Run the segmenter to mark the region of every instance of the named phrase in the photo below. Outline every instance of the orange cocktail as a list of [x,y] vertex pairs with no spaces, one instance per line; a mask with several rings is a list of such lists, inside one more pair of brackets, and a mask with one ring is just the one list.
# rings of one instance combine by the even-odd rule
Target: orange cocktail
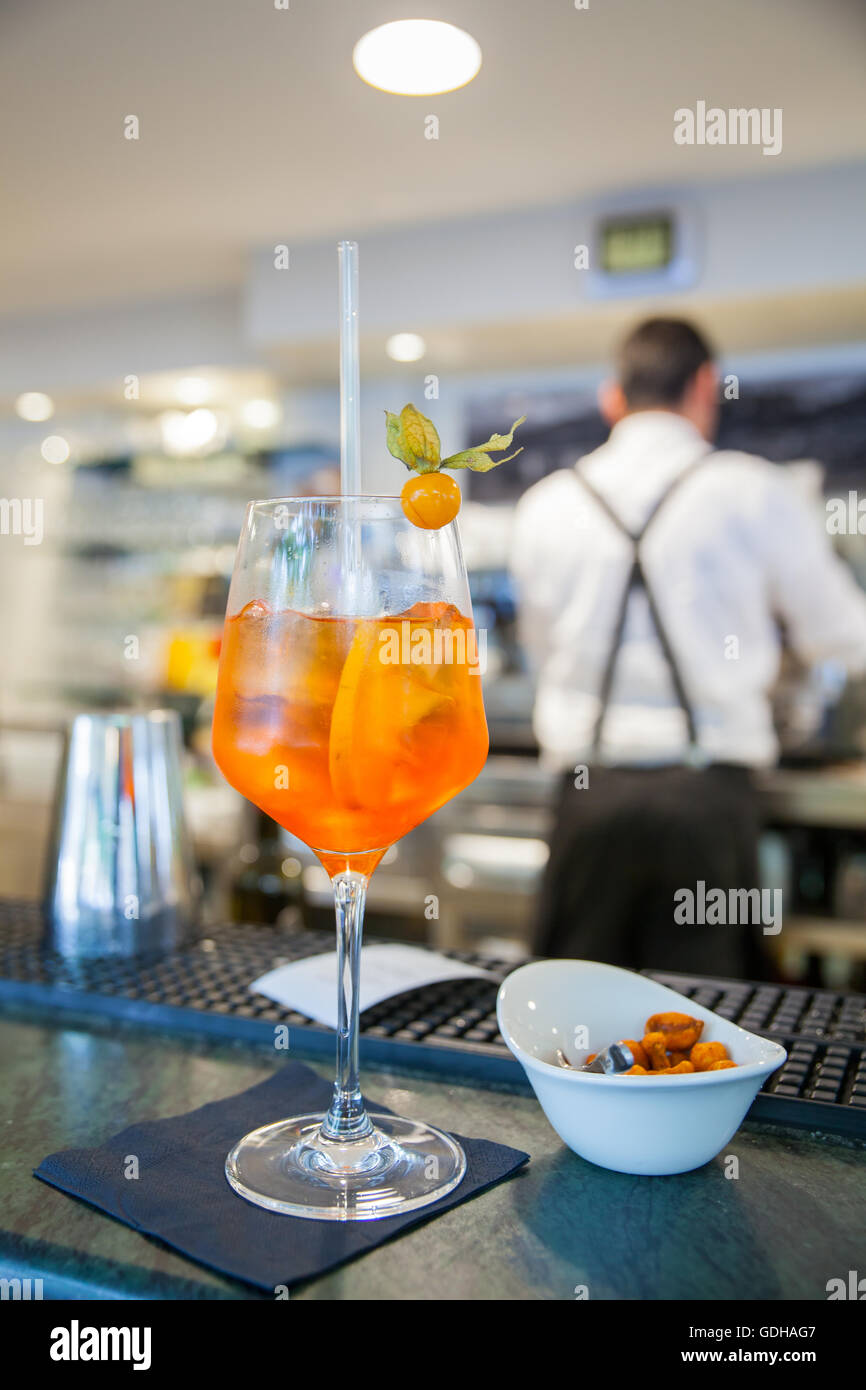
[[276,821],[315,850],[331,874],[349,866],[368,874],[389,846],[466,786],[482,768],[489,748],[473,624],[449,603],[418,603],[402,614],[378,618],[310,616],[289,610],[275,611],[255,600],[225,622],[212,741],[215,757],[228,781]]

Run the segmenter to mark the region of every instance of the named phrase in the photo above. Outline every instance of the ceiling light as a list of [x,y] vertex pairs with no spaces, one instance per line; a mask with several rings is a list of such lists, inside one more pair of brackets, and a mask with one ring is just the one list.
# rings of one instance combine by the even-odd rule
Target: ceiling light
[[421,336],[413,333],[404,332],[395,334],[388,338],[385,346],[387,355],[395,361],[402,362],[411,362],[419,360],[426,354],[426,342]]
[[33,422],[40,422],[51,418],[54,413],[54,404],[52,400],[47,394],[32,391],[23,393],[16,398],[15,407],[16,412],[20,418]]
[[211,398],[211,385],[205,378],[196,376],[189,376],[178,381],[175,390],[176,397],[182,404],[190,406],[198,406],[203,404]]
[[168,411],[159,416],[159,423],[163,446],[166,453],[176,456],[192,455],[207,452],[214,444],[220,431],[220,422],[215,414],[207,409],[196,409],[189,413],[178,411]]
[[42,443],[40,452],[43,459],[48,463],[58,465],[65,463],[70,458],[70,447],[66,439],[58,435],[52,435],[45,438]]
[[253,399],[245,403],[241,409],[241,417],[244,423],[250,428],[258,430],[266,430],[274,427],[280,419],[280,408],[274,401],[267,399]]
[[463,30],[444,22],[427,20],[402,20],[385,24],[368,32],[356,44],[353,53],[353,64],[358,75],[371,86],[391,93],[409,95],[431,95],[450,91],[463,86],[472,80],[480,69],[482,59],[481,50],[475,39]]

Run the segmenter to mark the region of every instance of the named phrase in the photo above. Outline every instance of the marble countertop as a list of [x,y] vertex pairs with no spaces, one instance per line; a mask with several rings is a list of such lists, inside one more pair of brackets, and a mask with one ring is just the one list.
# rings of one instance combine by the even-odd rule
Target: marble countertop
[[[295,1299],[574,1299],[579,1288],[595,1299],[826,1299],[826,1282],[862,1265],[862,1231],[866,1214],[866,1146],[829,1136],[746,1123],[716,1161],[693,1173],[667,1178],[632,1177],[595,1168],[563,1147],[530,1094],[370,1067],[364,1078],[366,1095],[399,1111],[469,1135],[492,1137],[529,1152],[532,1162],[514,1178],[291,1293]],[[208,1270],[31,1177],[44,1155],[61,1148],[94,1145],[134,1121],[182,1113],[246,1088],[274,1071],[273,1055],[257,1046],[139,1031],[125,1025],[7,1013],[0,1017],[0,1053],[3,1063],[0,1157],[0,1277],[42,1277],[45,1297],[161,1299],[258,1299],[262,1293]],[[739,1177],[726,1177],[725,1155],[737,1156]]]

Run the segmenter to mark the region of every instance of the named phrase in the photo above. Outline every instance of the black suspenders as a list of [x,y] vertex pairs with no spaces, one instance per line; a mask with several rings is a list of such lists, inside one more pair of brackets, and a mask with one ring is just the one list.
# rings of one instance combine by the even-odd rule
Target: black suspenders
[[662,652],[670,671],[676,697],[686,719],[690,747],[688,761],[693,764],[707,762],[701,753],[693,707],[686,691],[681,672],[644,569],[641,554],[641,544],[650,526],[668,499],[678,488],[704,461],[705,455],[682,471],[655,503],[643,524],[636,533],[629,530],[608,502],[588,480],[579,467],[575,468],[575,475],[580,483],[595,500],[622,534],[629,539],[633,547],[633,560],[622,598],[601,685],[599,710],[593,733],[593,757],[600,753],[603,728],[609,705],[617,660],[620,652],[629,604],[633,590],[642,588],[646,596],[650,616],[658,637]]

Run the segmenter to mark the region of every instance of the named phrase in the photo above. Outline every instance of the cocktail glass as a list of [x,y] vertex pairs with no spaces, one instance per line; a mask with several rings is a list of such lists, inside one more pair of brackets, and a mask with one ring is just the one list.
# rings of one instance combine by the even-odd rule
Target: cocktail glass
[[317,1219],[364,1220],[411,1211],[437,1200],[457,1186],[465,1172],[465,1155],[452,1137],[420,1121],[366,1112],[358,1075],[358,986],[365,893],[370,876],[389,846],[473,781],[485,763],[488,741],[481,691],[481,669],[459,536],[455,525],[422,532],[407,520],[396,497],[289,498],[250,503],[247,511],[230,590],[214,715],[213,750],[229,783],[312,849],[332,879],[336,906],[338,989],[337,1074],[328,1114],[294,1116],[249,1133],[228,1154],[227,1179],[245,1198],[273,1210]]

